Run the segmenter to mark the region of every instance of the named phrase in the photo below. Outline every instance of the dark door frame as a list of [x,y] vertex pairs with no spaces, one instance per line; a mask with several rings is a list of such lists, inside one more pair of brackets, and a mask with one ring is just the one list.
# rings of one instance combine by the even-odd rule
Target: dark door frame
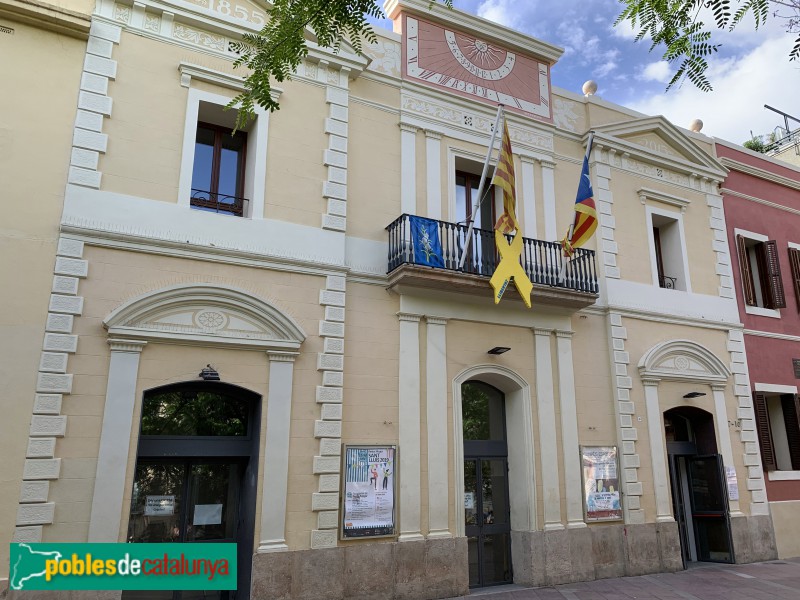
[[237,590],[230,594],[231,600],[249,600],[255,527],[262,396],[243,387],[227,383],[212,381],[187,381],[149,389],[143,393],[143,401],[149,396],[174,390],[190,390],[207,391],[239,396],[248,402],[248,424],[246,436],[167,436],[141,435],[141,415],[137,451],[137,466],[140,459],[161,459],[165,462],[176,462],[209,459],[240,459],[244,466],[241,475],[237,532]]

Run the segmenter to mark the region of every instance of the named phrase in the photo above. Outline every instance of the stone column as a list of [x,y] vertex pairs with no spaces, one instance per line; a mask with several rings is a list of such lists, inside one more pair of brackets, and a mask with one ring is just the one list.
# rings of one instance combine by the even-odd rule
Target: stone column
[[670,522],[674,521],[671,510],[670,485],[667,465],[666,444],[664,434],[664,427],[659,402],[658,392],[659,378],[641,378],[644,388],[647,416],[648,431],[650,442],[650,450],[652,465],[653,480],[656,508],[656,522]]
[[583,500],[579,442],[572,347],[571,339],[574,332],[570,331],[557,330],[556,335],[561,417],[562,446],[566,494],[567,528],[574,528],[586,527],[583,512]]
[[421,533],[421,488],[420,481],[421,461],[420,444],[421,440],[420,403],[421,384],[420,379],[419,330],[420,315],[399,313],[400,329],[399,373],[399,463],[398,483],[400,487],[399,500],[399,541],[415,541],[424,539]]
[[400,123],[401,135],[401,214],[408,214],[413,215],[417,214],[416,197],[416,133],[418,128],[412,125]]
[[264,451],[265,460],[263,476],[260,539],[257,552],[262,553],[288,550],[285,538],[285,529],[291,417],[291,404],[293,384],[293,364],[298,353],[274,351],[267,351],[269,362],[269,372],[267,406],[267,421]]
[[544,237],[545,241],[554,241],[560,238],[557,230],[555,186],[554,173],[555,163],[551,161],[541,160],[543,195],[544,219]]
[[449,532],[448,454],[447,391],[446,330],[446,319],[426,316],[427,326],[427,379],[426,383],[427,411],[427,424],[428,490],[429,538],[440,537],[451,537],[453,533]]
[[[728,423],[728,415],[725,397],[726,384],[712,384],[711,387],[713,395],[715,411],[715,419],[720,452],[722,456],[725,467],[734,467],[732,448]],[[728,499],[731,516],[743,516],[740,510],[739,501]]]
[[523,210],[522,211],[522,220],[523,236],[532,239],[537,239],[537,227],[535,197],[535,177],[534,173],[535,159],[525,155],[520,155],[521,169],[521,179],[520,186]]
[[106,396],[96,471],[95,484],[91,509],[88,538],[88,542],[119,542],[120,529],[123,512],[129,512],[123,505],[123,494],[126,482],[133,418],[140,355],[147,342],[134,340],[109,339],[111,352]]
[[536,388],[539,423],[539,452],[541,463],[541,477],[544,500],[544,530],[562,530],[559,475],[558,471],[556,425],[554,399],[554,388],[552,372],[551,342],[552,330],[546,329],[534,328],[535,342]]
[[427,172],[426,176],[427,186],[427,217],[436,220],[441,220],[441,141],[442,135],[437,132],[429,130],[425,130],[426,140],[426,168]]

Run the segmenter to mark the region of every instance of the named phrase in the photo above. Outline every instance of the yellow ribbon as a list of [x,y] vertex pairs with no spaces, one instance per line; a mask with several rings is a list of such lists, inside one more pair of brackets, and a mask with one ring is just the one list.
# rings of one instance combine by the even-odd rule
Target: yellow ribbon
[[523,248],[523,238],[515,221],[517,232],[509,244],[501,230],[495,230],[495,240],[497,249],[501,257],[501,260],[492,276],[490,283],[494,291],[494,302],[498,304],[509,284],[512,278],[519,293],[528,308],[531,308],[531,299],[532,285],[519,261]]

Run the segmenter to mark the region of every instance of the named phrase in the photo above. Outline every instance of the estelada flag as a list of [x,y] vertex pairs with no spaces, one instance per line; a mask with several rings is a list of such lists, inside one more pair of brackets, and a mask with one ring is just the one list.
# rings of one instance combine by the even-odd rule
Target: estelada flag
[[593,195],[593,191],[589,175],[589,160],[593,139],[590,139],[584,159],[575,204],[575,218],[571,237],[568,241],[566,235],[562,242],[565,256],[571,256],[574,248],[580,247],[590,239],[596,230],[598,222],[596,207]]
[[496,223],[495,228],[505,234],[509,234],[518,228],[516,213],[515,180],[515,175],[511,145],[507,124],[504,118],[504,128],[500,158],[493,177],[492,184],[501,188],[503,192],[504,211]]

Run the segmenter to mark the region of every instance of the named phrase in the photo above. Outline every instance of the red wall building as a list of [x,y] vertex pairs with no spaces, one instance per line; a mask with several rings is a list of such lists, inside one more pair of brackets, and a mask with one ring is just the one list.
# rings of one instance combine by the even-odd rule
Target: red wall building
[[797,395],[800,382],[800,169],[720,140],[716,140],[717,155],[730,171],[722,191],[732,271],[741,320],[744,325],[744,339],[749,375],[736,375],[736,385],[748,385],[753,395],[756,424],[755,436],[760,444],[767,494],[774,523],[779,556],[800,556],[800,402]]

